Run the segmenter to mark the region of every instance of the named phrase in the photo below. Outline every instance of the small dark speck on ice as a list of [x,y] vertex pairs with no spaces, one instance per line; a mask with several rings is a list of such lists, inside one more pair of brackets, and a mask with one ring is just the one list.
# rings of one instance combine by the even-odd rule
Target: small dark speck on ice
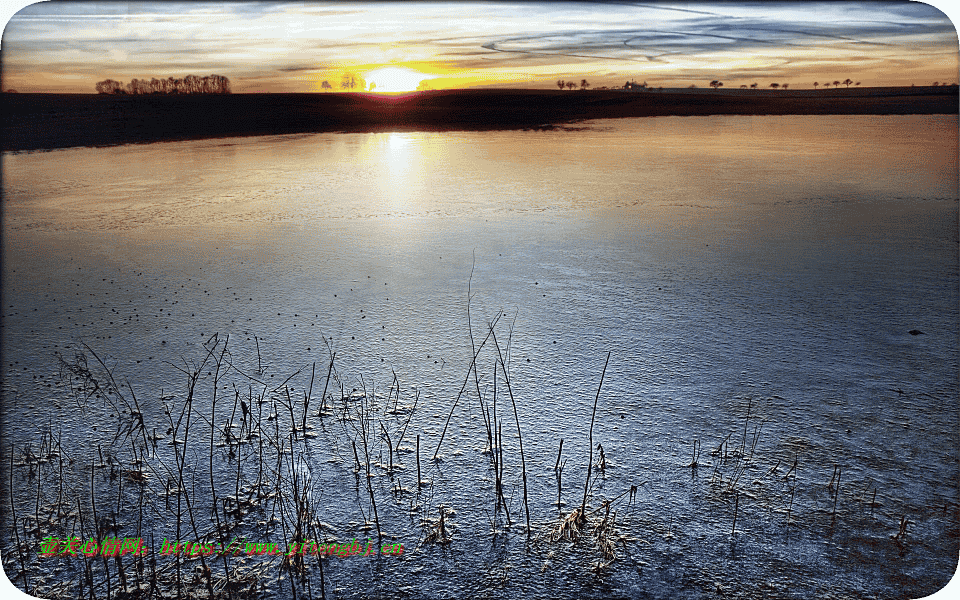
[[925,333],[921,331],[916,329],[913,329],[908,332],[908,333],[915,336],[924,334]]

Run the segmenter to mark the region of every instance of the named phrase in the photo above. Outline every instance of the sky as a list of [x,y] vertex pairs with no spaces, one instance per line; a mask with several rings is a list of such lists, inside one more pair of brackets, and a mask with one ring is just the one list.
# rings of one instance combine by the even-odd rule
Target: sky
[[[229,77],[234,93],[340,91],[345,77],[353,78],[355,92],[375,84],[375,92],[477,87],[556,88],[558,80],[589,82],[592,88],[622,86],[628,79],[657,87],[708,87],[711,80],[722,81],[727,88],[756,83],[763,89],[773,82],[811,89],[814,83],[853,80],[864,86],[925,85],[958,80],[958,30],[941,8],[956,18],[955,2],[943,0],[932,5],[915,2],[562,2],[498,2],[494,3],[412,2],[61,2],[54,0],[25,6],[6,23],[0,47],[1,88],[27,92],[94,93],[97,81],[219,75]],[[19,0],[8,15],[27,2]]]

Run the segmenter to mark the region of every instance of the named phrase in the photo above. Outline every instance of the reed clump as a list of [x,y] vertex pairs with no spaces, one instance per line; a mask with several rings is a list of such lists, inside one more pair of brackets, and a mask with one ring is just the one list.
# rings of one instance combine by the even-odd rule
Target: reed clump
[[[11,475],[6,497],[10,516],[2,524],[15,540],[11,578],[28,592],[80,598],[253,598],[270,590],[288,595],[325,598],[343,576],[327,557],[280,551],[254,556],[246,548],[257,540],[336,542],[340,537],[368,536],[379,545],[409,529],[401,514],[411,522],[419,515],[422,532],[421,545],[451,546],[459,538],[453,509],[433,501],[448,492],[439,488],[443,444],[462,400],[476,394],[486,438],[484,452],[493,474],[490,496],[495,531],[521,532],[529,549],[535,525],[528,474],[532,457],[524,438],[525,406],[510,370],[514,321],[506,332],[503,311],[486,322],[484,336],[475,343],[470,323],[471,357],[457,397],[452,401],[432,455],[420,456],[421,437],[431,444],[430,432],[418,418],[422,394],[395,373],[386,388],[361,376],[354,379],[341,370],[332,341],[324,338],[327,355],[283,374],[273,372],[256,335],[253,348],[242,351],[230,336],[213,334],[200,344],[196,358],[170,363],[181,386],[144,393],[123,377],[116,358],[100,355],[84,342],[57,356],[62,382],[69,387],[79,417],[98,425],[79,432],[88,440],[62,440],[63,432],[51,425],[39,430],[38,440],[5,446]],[[597,570],[604,570],[617,558],[622,536],[613,499],[592,510],[587,502],[596,483],[593,471],[607,469],[607,455],[599,445],[600,461],[593,462],[593,431],[608,355],[593,406],[583,498],[549,535],[552,542],[589,540],[598,553]],[[38,556],[39,543],[47,537],[101,544],[110,537],[139,539],[151,551]],[[330,495],[344,491],[349,495],[337,508],[349,516],[331,526],[324,520]],[[556,462],[558,510],[562,510],[563,445]],[[190,550],[163,551],[169,540],[190,540]],[[480,364],[492,365],[490,373],[483,373]],[[336,493],[323,485],[335,480]]]

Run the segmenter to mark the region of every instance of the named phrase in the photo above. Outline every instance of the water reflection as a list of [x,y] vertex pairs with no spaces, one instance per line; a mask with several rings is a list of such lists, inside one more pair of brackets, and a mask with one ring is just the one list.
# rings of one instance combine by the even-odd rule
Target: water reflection
[[[523,213],[634,208],[649,213],[673,205],[705,210],[779,202],[821,202],[873,194],[907,193],[919,197],[951,197],[956,194],[957,118],[948,116],[865,117],[855,116],[805,120],[801,117],[718,117],[635,119],[596,122],[586,131],[454,133],[325,134],[168,143],[5,156],[3,163],[7,229],[92,230],[233,223],[282,222],[400,216],[494,216]],[[711,221],[717,215],[690,213]]]

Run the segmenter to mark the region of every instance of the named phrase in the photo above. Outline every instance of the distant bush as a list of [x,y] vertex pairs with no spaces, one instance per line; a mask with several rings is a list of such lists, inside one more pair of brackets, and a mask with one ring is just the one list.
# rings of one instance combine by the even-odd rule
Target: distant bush
[[134,79],[129,83],[125,85],[121,82],[109,79],[96,83],[96,91],[101,94],[128,95],[167,94],[231,94],[230,82],[228,78],[220,75],[213,75],[202,77],[189,75],[181,79],[172,77],[165,79]]

